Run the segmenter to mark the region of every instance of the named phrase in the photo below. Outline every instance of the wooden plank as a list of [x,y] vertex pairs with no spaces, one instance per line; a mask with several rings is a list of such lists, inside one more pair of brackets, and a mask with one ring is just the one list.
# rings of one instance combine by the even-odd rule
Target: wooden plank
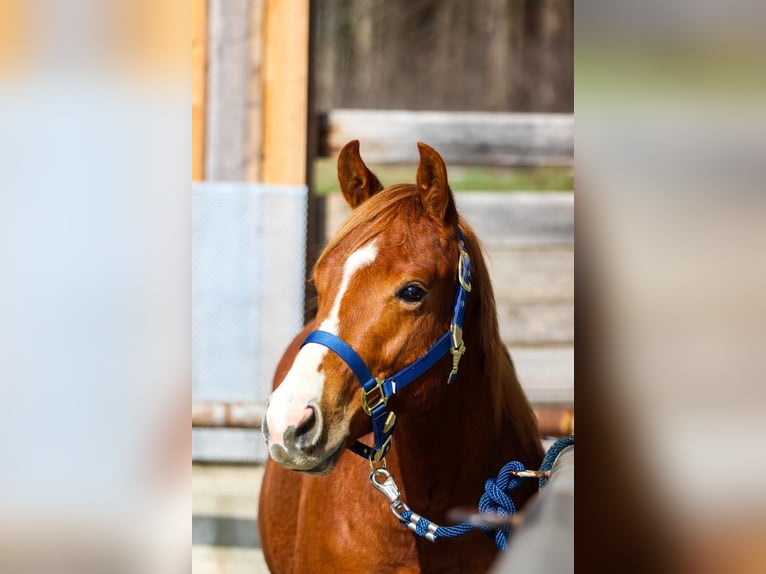
[[207,0],[193,0],[192,7],[192,181],[201,181],[204,177],[205,134],[206,126],[205,118],[206,110],[207,44]]
[[244,401],[228,402],[197,401],[192,403],[192,427],[217,427],[240,428],[259,428],[265,414],[265,402]]
[[573,406],[548,407],[538,406],[535,410],[535,414],[537,419],[538,431],[541,436],[552,437],[556,437],[567,436],[575,432],[575,418]]
[[455,198],[459,212],[473,227],[485,245],[572,245],[574,241],[574,192],[511,192],[505,193],[472,191],[456,193]]
[[535,303],[503,305],[498,305],[498,316],[500,332],[504,342],[509,345],[531,345],[574,344],[574,307],[572,302],[566,303]]
[[260,548],[260,541],[257,524],[255,518],[240,518],[216,516],[198,516],[192,515],[192,544],[196,546],[222,546],[232,548]]
[[259,430],[251,429],[223,428],[192,428],[192,460],[196,462],[239,463],[257,463],[264,462],[268,456],[266,445]]
[[210,465],[192,464],[192,515],[197,516],[220,516],[245,519],[255,519],[257,515],[258,503],[258,494],[261,484],[264,470],[263,466],[227,465]]
[[521,247],[489,244],[485,246],[487,261],[498,307],[502,305],[511,306],[530,303],[572,303],[574,296],[574,252],[572,248],[530,247]]
[[477,112],[448,112],[385,110],[338,110],[329,111],[323,120],[322,139],[325,145],[321,147],[323,155],[335,156],[349,140],[358,139],[362,142],[363,156],[367,162],[385,164],[418,163],[416,141],[423,141],[435,147],[444,158],[448,165],[537,166],[543,165],[572,166],[574,161],[574,120],[572,114],[533,114]]
[[262,98],[263,21],[265,0],[210,0],[210,9],[207,114],[207,153],[205,158],[207,179],[219,181],[258,181],[260,172],[263,103]]
[[250,45],[248,40],[250,0],[209,0],[209,57],[208,70],[206,179],[216,181],[244,181],[246,150],[249,77],[248,73]]
[[[264,414],[266,405],[265,401],[238,402],[234,403],[211,401],[194,401],[192,405],[192,427],[198,429],[202,428],[235,429],[260,429]],[[534,407],[540,434],[559,436],[572,433],[574,422],[574,408],[570,405],[539,405]]]
[[263,183],[306,184],[309,42],[309,0],[266,0],[264,27],[265,48],[264,59],[264,82],[263,103],[264,107],[261,176]]
[[546,403],[559,403],[572,404],[574,400],[574,349],[572,345],[550,348],[531,348],[511,347],[510,351],[518,374],[519,379],[530,402],[539,404]]
[[191,554],[192,560],[192,574],[270,574],[261,549],[257,548],[238,548],[215,546],[205,546],[193,545]]
[[[533,192],[459,192],[454,195],[460,213],[472,225],[485,246],[571,246],[574,241],[574,194],[570,192],[539,193]],[[334,235],[350,212],[341,193],[325,196],[326,227],[325,232],[328,238]],[[413,182],[415,173],[413,168]]]
[[263,128],[263,78],[262,74],[264,50],[264,20],[265,0],[250,0],[249,35],[249,52],[248,81],[249,87],[246,114],[247,129],[244,153],[245,168],[244,173],[245,180],[255,182],[260,180]]

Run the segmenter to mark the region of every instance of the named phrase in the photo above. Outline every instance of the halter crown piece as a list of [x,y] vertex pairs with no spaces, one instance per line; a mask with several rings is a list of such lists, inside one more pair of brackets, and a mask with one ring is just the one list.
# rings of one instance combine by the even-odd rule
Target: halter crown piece
[[471,289],[471,264],[462,233],[458,227],[457,234],[460,250],[458,266],[458,278],[451,324],[449,330],[441,336],[423,356],[395,374],[383,379],[373,376],[366,364],[352,348],[338,336],[325,331],[315,330],[306,337],[301,346],[311,343],[315,343],[325,346],[341,358],[353,372],[362,387],[361,400],[364,411],[371,417],[375,444],[372,448],[357,440],[348,447],[351,451],[369,460],[371,464],[380,462],[390,449],[396,421],[396,414],[387,410],[386,406],[387,400],[429,370],[437,361],[450,352],[453,358],[453,366],[448,378],[448,384],[454,381],[458,371],[459,362],[466,349],[462,337],[464,312],[467,295]]

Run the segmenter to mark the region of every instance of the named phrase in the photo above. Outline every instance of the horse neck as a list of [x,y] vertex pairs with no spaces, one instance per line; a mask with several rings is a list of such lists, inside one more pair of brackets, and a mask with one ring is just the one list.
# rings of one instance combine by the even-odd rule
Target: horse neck
[[[485,371],[480,349],[470,349],[462,359],[457,380],[447,387],[446,379],[433,382],[440,388],[426,408],[400,416],[394,439],[395,461],[407,497],[418,502],[417,512],[431,512],[438,516],[455,505],[468,503],[476,497],[475,493],[482,488],[484,481],[499,470],[509,453],[500,443],[498,435],[510,432],[506,424],[496,428],[492,403],[491,384],[501,384],[506,381],[490,380]],[[501,369],[499,377],[515,377],[509,361],[507,369]]]

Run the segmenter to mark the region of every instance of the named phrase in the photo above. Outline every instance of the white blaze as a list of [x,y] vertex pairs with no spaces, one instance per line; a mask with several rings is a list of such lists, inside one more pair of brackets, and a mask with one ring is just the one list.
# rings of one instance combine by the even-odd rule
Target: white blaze
[[[313,401],[318,403],[322,395],[324,384],[324,375],[319,371],[319,367],[329,349],[316,343],[309,343],[300,349],[291,368],[283,381],[270,397],[268,410],[266,414],[271,444],[278,444],[282,446],[284,433],[290,425],[297,426],[300,421],[309,402]],[[341,283],[329,314],[317,328],[338,335],[340,307],[344,296],[355,273],[373,262],[378,254],[375,240],[351,254],[344,264]]]

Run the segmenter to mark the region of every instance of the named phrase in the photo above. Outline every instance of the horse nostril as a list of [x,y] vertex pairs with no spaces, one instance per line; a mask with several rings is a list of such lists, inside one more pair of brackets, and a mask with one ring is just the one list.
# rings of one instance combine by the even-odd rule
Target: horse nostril
[[313,405],[307,406],[301,419],[295,431],[295,439],[299,446],[304,448],[312,446],[318,441],[321,430],[321,424],[319,424],[319,418],[317,410]]
[[304,434],[310,430],[314,426],[316,419],[314,408],[309,405],[305,410],[303,416],[297,426],[296,431],[296,436],[298,437]]
[[263,416],[262,422],[261,429],[262,436],[266,442],[268,442],[269,436],[269,432],[268,428],[267,417]]

